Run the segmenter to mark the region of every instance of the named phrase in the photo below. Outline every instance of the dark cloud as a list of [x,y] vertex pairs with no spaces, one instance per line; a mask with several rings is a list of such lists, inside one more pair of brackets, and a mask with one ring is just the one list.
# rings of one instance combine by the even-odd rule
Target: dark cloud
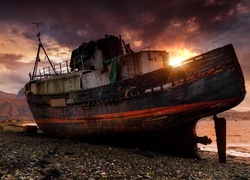
[[[44,23],[40,30],[45,33],[51,38],[57,41],[64,46],[74,47],[79,44],[79,41],[96,39],[102,37],[105,33],[120,34],[124,34],[128,31],[136,32],[136,38],[146,43],[155,44],[154,40],[157,35],[161,36],[167,29],[171,29],[171,24],[174,21],[181,23],[180,28],[176,33],[183,34],[187,34],[186,26],[188,25],[188,21],[193,20],[198,27],[194,35],[200,35],[199,32],[206,34],[214,33],[215,34],[222,33],[231,29],[234,23],[238,21],[241,13],[239,7],[249,7],[248,1],[243,0],[239,1],[233,0],[223,0],[219,1],[209,0],[191,0],[169,1],[153,1],[149,0],[141,1],[132,1],[134,0],[120,1],[111,0],[103,1],[67,0],[61,1],[49,1],[27,0],[21,2],[17,0],[13,0],[1,2],[0,19],[8,23],[18,23],[25,27],[30,31],[23,34],[26,38],[32,38],[31,34],[34,33],[35,28],[31,23],[35,21]],[[164,38],[171,42],[175,41],[170,36]],[[190,37],[193,37],[191,33]],[[178,36],[178,34],[173,35]]]
[[2,65],[2,69],[4,64],[4,68],[11,70],[17,69],[15,68],[18,67],[19,64],[23,64],[24,63],[20,63],[19,60],[20,60],[25,56],[21,54],[0,54],[0,65]]

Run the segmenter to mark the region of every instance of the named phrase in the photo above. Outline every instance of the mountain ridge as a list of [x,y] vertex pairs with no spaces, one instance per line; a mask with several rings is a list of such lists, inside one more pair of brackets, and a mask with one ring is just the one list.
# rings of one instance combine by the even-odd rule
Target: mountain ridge
[[16,97],[16,94],[10,93],[5,92],[0,90],[0,99],[12,99]]
[[11,121],[15,120],[16,121],[33,120],[33,118],[32,114],[30,110],[24,94],[23,89],[22,89],[18,92],[17,96],[16,94],[8,93],[1,91],[0,92],[0,121],[2,122],[7,121]]

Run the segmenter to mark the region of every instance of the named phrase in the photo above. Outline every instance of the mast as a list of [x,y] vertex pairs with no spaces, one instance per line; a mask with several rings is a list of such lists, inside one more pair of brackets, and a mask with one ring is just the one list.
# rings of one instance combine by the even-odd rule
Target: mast
[[33,73],[31,77],[30,78],[32,81],[36,76],[37,72],[38,62],[40,62],[41,61],[39,56],[40,52],[41,47],[43,51],[46,57],[46,58],[49,62],[55,74],[56,74],[55,68],[54,67],[50,60],[48,55],[47,54],[47,53],[44,48],[42,43],[41,42],[39,27],[39,25],[42,25],[42,23],[34,22],[31,24],[36,24],[38,33],[37,32],[38,44],[38,49],[36,57],[35,64],[33,69]]

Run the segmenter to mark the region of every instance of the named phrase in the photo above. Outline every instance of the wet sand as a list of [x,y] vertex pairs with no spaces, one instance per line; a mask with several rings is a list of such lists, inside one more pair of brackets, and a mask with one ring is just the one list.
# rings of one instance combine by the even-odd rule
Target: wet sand
[[91,180],[98,179],[250,179],[250,158],[232,156],[232,155],[227,156],[227,164],[218,163],[218,158],[216,152],[203,151],[199,151],[202,160],[171,156],[166,154],[161,154],[135,148],[122,148],[111,146],[86,143],[73,140],[52,138],[40,132],[33,134],[27,134],[23,133],[23,127],[19,126],[14,126],[10,124],[0,124],[3,130],[0,130],[0,179],[87,179]]

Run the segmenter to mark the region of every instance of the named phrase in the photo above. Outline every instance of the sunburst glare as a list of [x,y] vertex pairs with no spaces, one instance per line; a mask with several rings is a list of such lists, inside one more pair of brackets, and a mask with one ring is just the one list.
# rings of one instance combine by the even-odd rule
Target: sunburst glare
[[175,52],[172,58],[170,58],[169,64],[172,66],[179,66],[181,65],[183,60],[190,58],[198,54],[194,52],[192,52],[192,51],[185,48],[184,49],[180,49],[176,51]]

